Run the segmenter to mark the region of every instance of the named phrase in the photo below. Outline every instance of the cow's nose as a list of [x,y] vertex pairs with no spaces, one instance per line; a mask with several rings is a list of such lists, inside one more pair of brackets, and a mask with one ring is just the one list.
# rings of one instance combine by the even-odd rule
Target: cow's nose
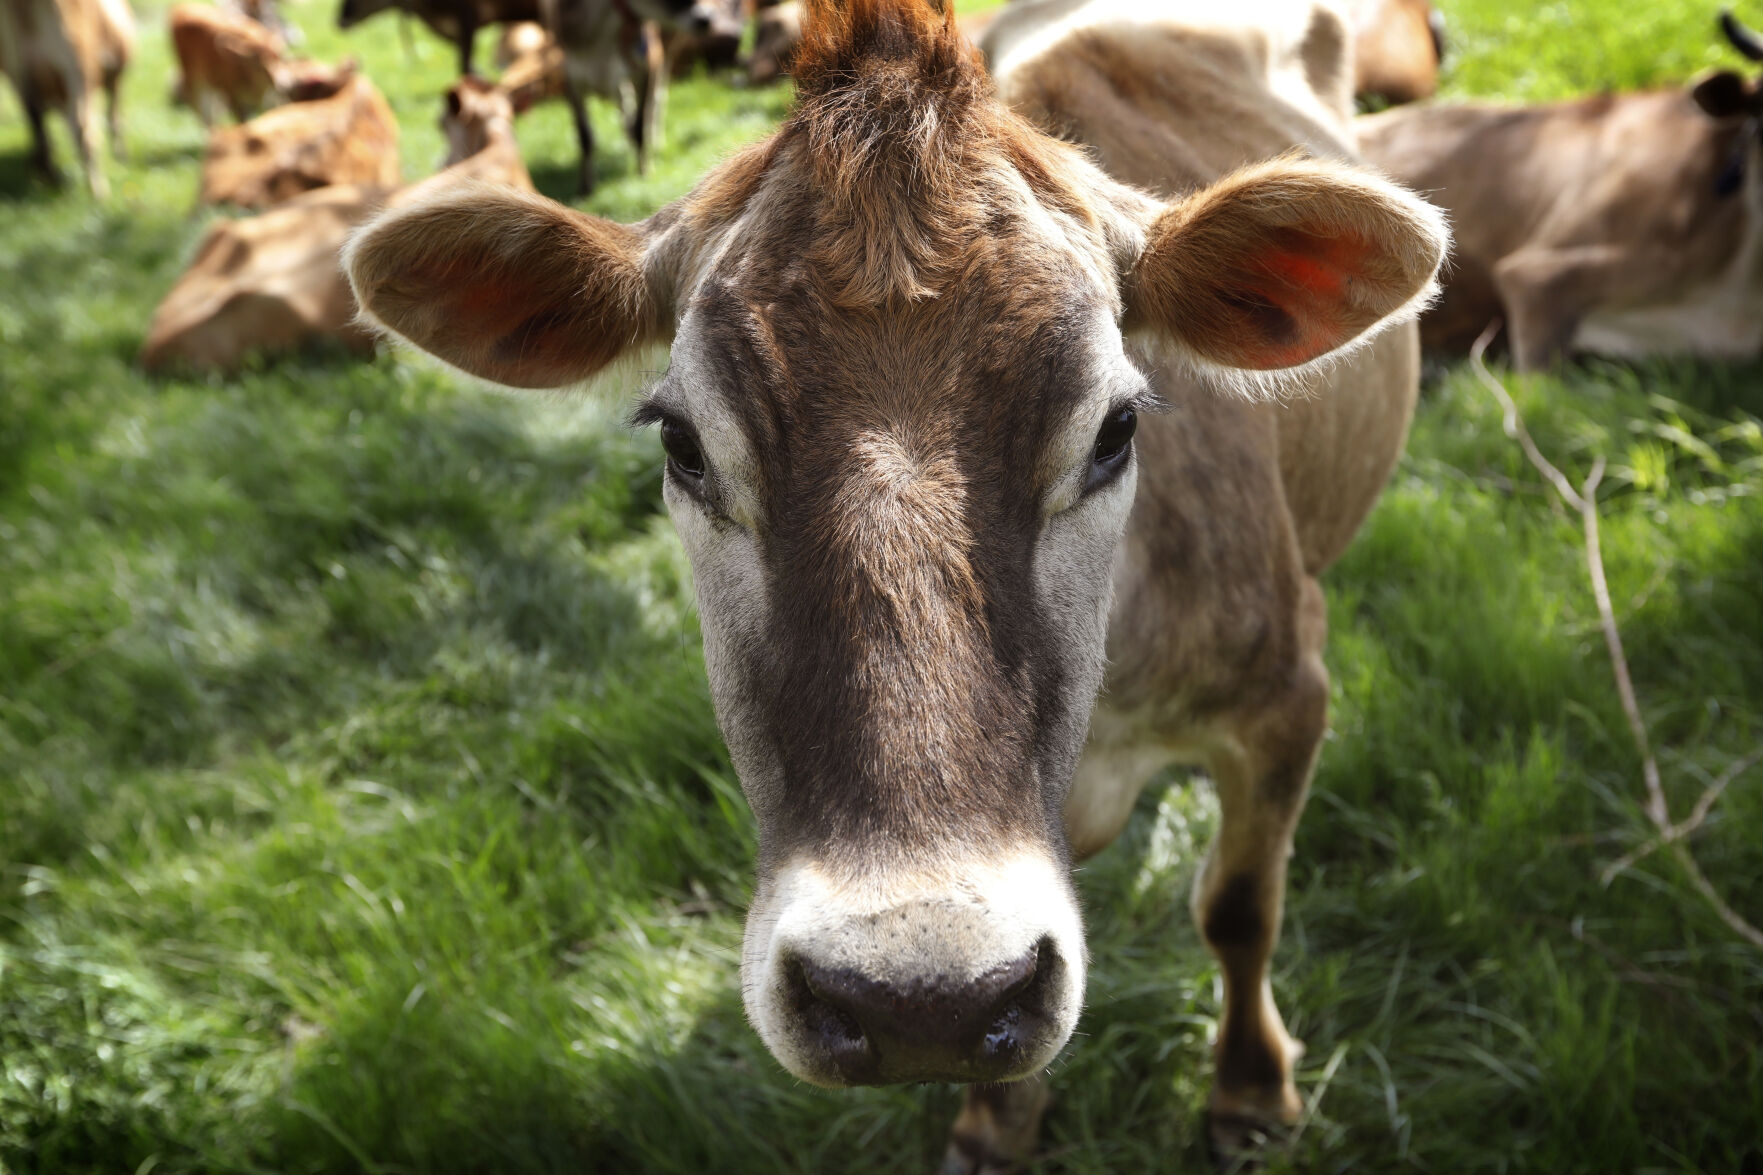
[[1020,1071],[1026,1054],[1044,1037],[1047,1017],[1045,995],[1058,959],[1055,946],[1045,937],[1022,957],[970,978],[931,977],[900,983],[875,979],[848,968],[823,967],[801,956],[790,969],[795,1008],[803,1027],[847,1083],[855,1085],[918,1081],[988,1081]]

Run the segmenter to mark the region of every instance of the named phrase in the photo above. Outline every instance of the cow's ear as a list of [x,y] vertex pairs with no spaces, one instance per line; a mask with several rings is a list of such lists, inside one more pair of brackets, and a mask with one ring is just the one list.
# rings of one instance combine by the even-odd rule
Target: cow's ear
[[421,203],[385,213],[356,232],[343,253],[343,264],[365,317],[454,366],[488,380],[519,387],[559,387],[587,379],[627,349],[657,336],[660,315],[642,269],[644,234],[638,229],[585,215],[540,197],[488,186],[451,188]]
[[1304,365],[1384,325],[1416,313],[1431,294],[1450,239],[1441,211],[1367,171],[1322,161],[1277,160],[1241,171],[1194,195],[1167,205],[1149,226],[1145,249],[1127,279],[1128,325],[1149,327],[1206,366],[1265,372]]
[[1756,103],[1746,82],[1740,75],[1731,71],[1720,71],[1703,78],[1691,89],[1691,97],[1703,112],[1716,119],[1724,119],[1753,113]]

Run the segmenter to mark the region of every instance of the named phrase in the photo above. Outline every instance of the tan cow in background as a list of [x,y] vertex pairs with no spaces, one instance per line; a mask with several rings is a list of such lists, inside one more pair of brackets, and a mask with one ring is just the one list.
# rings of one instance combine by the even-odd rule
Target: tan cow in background
[[3,0],[0,4],[0,72],[10,77],[25,110],[32,141],[32,167],[53,180],[57,175],[46,132],[45,117],[53,109],[66,117],[92,193],[102,199],[109,191],[98,155],[98,118],[95,95],[100,89],[106,93],[111,151],[120,157],[123,149],[119,101],[120,78],[133,52],[135,25],[126,0]]
[[276,32],[246,15],[206,5],[185,3],[174,6],[167,15],[168,28],[180,70],[174,95],[194,109],[206,126],[215,124],[223,108],[241,123],[274,101],[300,96],[297,92],[317,67],[296,65],[285,59],[286,44]]
[[1437,90],[1445,46],[1443,18],[1427,0],[1346,0],[1353,29],[1355,73],[1354,91],[1357,98],[1397,106],[1431,97]]
[[448,165],[438,175],[399,191],[389,186],[339,184],[305,192],[260,215],[215,224],[187,268],[155,312],[139,360],[150,371],[177,367],[226,373],[240,369],[251,355],[290,351],[325,339],[362,354],[372,350],[372,335],[357,324],[355,303],[337,259],[349,231],[377,210],[415,200],[448,185],[471,182],[533,190],[513,135],[513,108],[505,93],[468,77],[450,89],[441,123],[449,145]]
[[[1422,320],[1422,338],[1431,346],[1464,349],[1496,317],[1504,318],[1515,365],[1532,370],[1581,350],[1624,358],[1676,352],[1728,358],[1754,358],[1763,348],[1763,177],[1760,173],[1758,119],[1763,110],[1758,83],[1725,71],[1685,89],[1593,97],[1532,107],[1486,105],[1410,107],[1358,120],[1360,147],[1369,160],[1450,212],[1458,242],[1442,298]],[[1763,60],[1763,41],[1728,15],[1723,22],[1728,38],[1751,60]]]
[[329,185],[352,184],[382,188],[396,187],[400,178],[397,121],[387,103],[370,81],[352,71],[331,97],[288,103],[236,127],[217,127],[212,131],[202,172],[200,201],[205,204],[229,203],[246,208],[266,208],[305,191]]

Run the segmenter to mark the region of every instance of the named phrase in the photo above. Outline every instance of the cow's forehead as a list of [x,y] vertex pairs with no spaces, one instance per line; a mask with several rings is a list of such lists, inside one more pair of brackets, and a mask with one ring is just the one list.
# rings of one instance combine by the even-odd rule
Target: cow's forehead
[[[686,410],[733,417],[757,462],[772,465],[799,446],[838,443],[882,430],[924,447],[957,447],[1027,459],[1090,401],[1135,395],[1139,376],[1124,356],[1111,305],[1076,276],[997,271],[946,287],[937,297],[900,305],[853,309],[837,306],[809,281],[757,289],[713,279],[700,290],[683,322],[671,372]],[[1030,285],[1041,290],[1029,303],[1020,296]]]

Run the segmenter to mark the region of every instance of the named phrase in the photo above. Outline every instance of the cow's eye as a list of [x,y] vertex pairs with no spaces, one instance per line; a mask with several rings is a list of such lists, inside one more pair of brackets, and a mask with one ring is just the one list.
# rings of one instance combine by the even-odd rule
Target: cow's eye
[[1090,470],[1086,482],[1086,489],[1096,487],[1110,480],[1125,466],[1136,430],[1137,414],[1132,407],[1116,409],[1104,422],[1097,434]]
[[661,422],[661,438],[670,468],[678,476],[695,482],[702,479],[706,471],[705,458],[695,436],[687,426],[671,419]]

